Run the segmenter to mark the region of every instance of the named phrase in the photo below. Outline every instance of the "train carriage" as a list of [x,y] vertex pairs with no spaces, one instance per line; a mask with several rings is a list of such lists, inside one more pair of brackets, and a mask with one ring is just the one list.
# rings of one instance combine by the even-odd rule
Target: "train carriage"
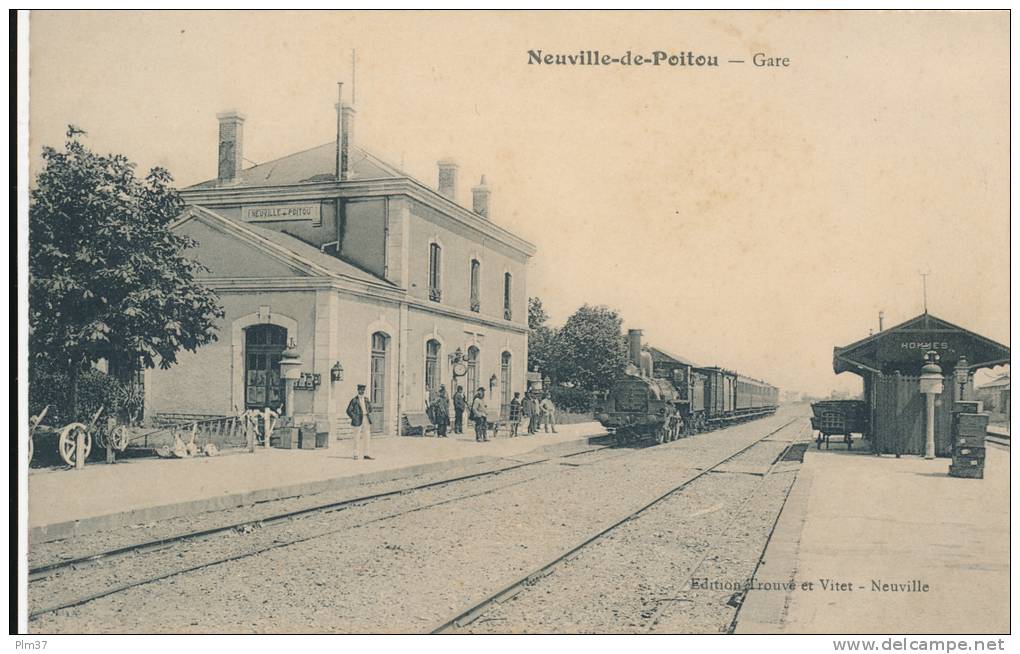
[[606,427],[616,433],[618,442],[622,443],[642,438],[653,437],[661,443],[707,429],[772,414],[778,405],[778,389],[765,382],[717,367],[699,367],[691,362],[654,347],[642,348],[640,330],[630,330],[628,336],[629,364],[624,375],[614,383],[595,416]]

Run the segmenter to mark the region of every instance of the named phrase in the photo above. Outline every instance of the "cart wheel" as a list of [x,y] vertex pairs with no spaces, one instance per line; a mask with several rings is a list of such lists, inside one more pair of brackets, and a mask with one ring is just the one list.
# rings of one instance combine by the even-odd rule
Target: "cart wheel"
[[80,430],[84,435],[84,457],[87,458],[91,450],[92,442],[92,437],[85,425],[81,423],[73,423],[64,427],[60,433],[58,443],[58,450],[62,460],[69,466],[74,466],[76,462],[76,442],[77,434]]
[[126,424],[115,427],[109,436],[113,448],[120,452],[125,451],[129,443],[129,432]]

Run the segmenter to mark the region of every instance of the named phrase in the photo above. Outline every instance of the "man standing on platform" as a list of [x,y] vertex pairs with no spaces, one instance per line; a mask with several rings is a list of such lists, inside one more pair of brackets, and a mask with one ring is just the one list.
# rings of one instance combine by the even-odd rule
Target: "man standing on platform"
[[475,425],[476,442],[484,442],[489,440],[487,436],[487,406],[484,399],[485,391],[484,387],[479,387],[472,402],[470,416]]
[[348,405],[346,413],[351,420],[351,425],[353,429],[354,443],[354,459],[358,460],[362,454],[365,460],[373,460],[369,453],[371,427],[371,404],[369,399],[365,397],[366,385],[360,383],[357,387],[357,396],[351,399]]
[[458,385],[453,397],[453,401],[455,413],[454,422],[454,433],[459,434],[463,434],[463,421],[464,413],[467,408],[467,400],[462,386]]

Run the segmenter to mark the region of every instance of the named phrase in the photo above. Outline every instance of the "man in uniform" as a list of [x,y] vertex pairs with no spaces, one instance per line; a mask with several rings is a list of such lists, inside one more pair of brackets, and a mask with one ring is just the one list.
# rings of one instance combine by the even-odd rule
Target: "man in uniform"
[[354,459],[358,460],[362,454],[366,460],[374,459],[369,454],[370,431],[371,421],[371,404],[369,399],[365,397],[366,385],[360,383],[357,387],[357,396],[351,399],[348,405],[346,413],[351,420],[351,425],[354,431]]

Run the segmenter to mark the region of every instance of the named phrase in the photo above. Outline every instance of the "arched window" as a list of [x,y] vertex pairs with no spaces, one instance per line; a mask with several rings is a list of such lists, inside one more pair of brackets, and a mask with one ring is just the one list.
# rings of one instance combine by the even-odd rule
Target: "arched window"
[[283,382],[280,373],[280,361],[287,342],[287,330],[280,326],[269,324],[260,324],[249,327],[245,330],[245,407],[262,409],[267,406],[276,409],[284,404]]
[[438,340],[430,339],[426,345],[425,378],[426,397],[431,397],[434,392],[438,392],[440,374],[439,365],[440,359],[441,345]]
[[504,351],[501,356],[501,373],[500,377],[501,389],[501,414],[509,415],[509,406],[512,396],[511,352]]
[[473,396],[474,392],[479,388],[479,358],[480,350],[475,346],[470,346],[467,352],[467,367],[466,380],[467,388],[469,392],[469,396]]
[[503,302],[504,317],[507,321],[512,319],[512,303],[511,299],[512,287],[512,277],[511,273],[507,272],[504,275]]
[[474,312],[480,312],[480,261],[472,259],[470,267],[470,309]]
[[429,269],[429,299],[437,302],[441,301],[442,294],[441,285],[441,246],[434,242],[430,244]]

